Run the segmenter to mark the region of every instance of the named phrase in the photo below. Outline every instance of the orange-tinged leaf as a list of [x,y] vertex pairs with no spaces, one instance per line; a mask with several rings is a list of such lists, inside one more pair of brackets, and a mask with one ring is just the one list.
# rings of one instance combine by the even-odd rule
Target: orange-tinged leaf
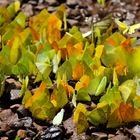
[[131,39],[129,38],[127,39],[121,44],[124,49],[128,52],[130,53],[134,51],[135,49],[131,47]]
[[81,53],[82,55],[83,49],[83,44],[84,43],[80,42],[74,45],[69,43],[68,43],[66,47],[67,49],[68,55],[69,57],[72,56],[78,57]]
[[39,87],[31,98],[29,98],[29,99],[25,104],[26,109],[27,108],[31,107],[34,102],[40,97],[41,97],[41,94],[44,93],[45,90],[47,85],[46,83],[42,82]]
[[80,81],[76,83],[75,89],[78,91],[79,89],[83,88],[87,88],[89,84],[90,80],[90,77],[87,75],[83,75],[80,79]]
[[128,71],[127,66],[122,62],[117,62],[115,66],[116,73],[120,76],[125,75],[127,75]]
[[36,59],[38,55],[42,48],[44,48],[44,44],[39,44],[37,50],[35,54],[35,59]]
[[107,43],[111,45],[111,46],[115,46],[116,45],[114,40],[112,38],[108,38],[107,41]]
[[51,45],[53,42],[53,41],[57,41],[56,42],[60,40],[61,39],[61,35],[60,31],[62,24],[61,20],[55,15],[53,14],[49,16],[48,19],[48,25],[46,31],[47,39]]
[[32,35],[34,41],[39,41],[40,39],[40,35],[39,34],[34,28],[30,27],[30,28]]
[[118,108],[111,114],[109,118],[107,127],[116,127],[125,123],[131,122],[132,121],[136,121],[140,119],[140,110],[136,108],[130,104],[127,104],[122,102],[119,107],[120,108]]
[[73,80],[77,80],[77,81],[82,77],[84,70],[83,65],[80,63],[79,63],[75,65],[73,69],[72,76]]
[[68,96],[71,97],[72,96],[74,92],[74,88],[72,86],[68,85],[68,83],[61,81],[61,83],[60,83],[65,89]]
[[55,51],[58,52],[59,51],[59,47],[56,41],[53,41],[51,45],[53,49],[57,50]]
[[38,99],[40,95],[44,92],[47,86],[47,84],[43,82],[42,82],[37,90],[33,96],[32,100],[33,98],[33,102],[37,99]]

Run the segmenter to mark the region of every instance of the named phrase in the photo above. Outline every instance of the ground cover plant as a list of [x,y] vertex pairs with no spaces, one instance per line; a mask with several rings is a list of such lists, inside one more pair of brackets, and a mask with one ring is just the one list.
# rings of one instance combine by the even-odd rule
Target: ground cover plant
[[[103,124],[108,128],[112,128],[124,125],[131,122],[140,120],[140,64],[139,60],[140,56],[140,50],[139,39],[134,35],[140,27],[140,24],[137,24],[129,26],[116,19],[112,19],[111,15],[107,16],[101,21],[91,25],[91,31],[82,34],[75,25],[71,29],[67,29],[66,10],[64,3],[53,13],[48,13],[47,9],[42,10],[39,14],[32,17],[27,18],[22,12],[18,12],[20,8],[20,2],[13,2],[8,8],[1,7],[0,12],[1,52],[0,50],[0,96],[4,96],[5,82],[8,76],[12,76],[22,83],[22,86],[20,90],[20,97],[25,108],[29,109],[33,117],[43,120],[50,121],[55,125],[60,125],[63,121],[63,117],[65,113],[65,107],[70,101],[75,108],[73,114],[74,121],[77,127],[77,132],[80,133],[87,130],[90,124],[96,126]],[[31,81],[38,86],[36,90],[32,91],[29,86]]]

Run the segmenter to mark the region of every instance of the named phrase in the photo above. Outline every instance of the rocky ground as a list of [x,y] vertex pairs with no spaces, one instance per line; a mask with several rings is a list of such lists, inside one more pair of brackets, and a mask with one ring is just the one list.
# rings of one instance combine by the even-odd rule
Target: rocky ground
[[[64,121],[62,125],[58,127],[59,126],[53,126],[51,122],[47,123],[36,119],[32,117],[29,111],[25,109],[23,105],[21,105],[21,99],[19,99],[19,88],[21,87],[20,83],[16,81],[13,77],[8,77],[6,83],[6,87],[4,96],[0,100],[0,139],[3,140],[13,139],[18,135],[21,139],[28,140],[32,139],[37,140],[64,140],[62,139],[69,140],[100,140],[98,139],[104,140],[108,139],[113,140],[124,140],[135,139],[140,140],[140,123],[136,122],[120,128],[114,129],[107,129],[103,126],[96,127],[90,126],[87,132],[77,135],[75,125],[73,122],[71,115],[73,111],[73,107],[70,103],[66,105],[65,109],[67,110],[64,117]],[[91,24],[96,22],[100,20],[112,12],[113,17],[117,17],[118,18],[129,25],[135,23],[140,23],[140,0],[106,0],[106,6],[104,7],[98,4],[97,4],[96,0],[22,0],[21,9],[27,17],[32,16],[36,14],[43,9],[47,8],[49,12],[54,12],[60,4],[64,2],[67,8],[67,20],[69,29],[74,25],[78,26],[80,30],[84,33],[90,30]],[[7,6],[11,2],[15,0],[0,0],[0,5]]]

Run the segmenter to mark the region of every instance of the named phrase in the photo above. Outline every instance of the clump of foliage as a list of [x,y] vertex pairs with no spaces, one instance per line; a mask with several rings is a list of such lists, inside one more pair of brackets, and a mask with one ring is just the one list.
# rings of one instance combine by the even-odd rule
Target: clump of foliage
[[[1,36],[0,67],[0,95],[4,94],[4,83],[6,76],[15,75],[22,84],[21,92],[22,102],[31,112],[34,117],[44,120],[52,120],[54,117],[53,124],[59,124],[62,122],[55,122],[62,119],[65,111],[61,109],[69,102],[72,102],[75,107],[74,114],[74,120],[77,126],[78,133],[85,131],[88,127],[90,121],[93,125],[105,124],[109,128],[116,127],[134,121],[140,121],[140,45],[138,44],[139,40],[131,35],[140,27],[139,24],[128,26],[116,19],[114,22],[110,17],[107,17],[100,22],[94,24],[92,29],[93,30],[83,35],[76,26],[68,30],[66,23],[66,10],[64,5],[61,5],[55,13],[50,14],[46,9],[42,10],[39,14],[29,18],[28,24],[26,18],[22,12],[18,12],[20,9],[20,2],[15,2],[7,8],[1,7],[0,10],[0,28]],[[34,77],[34,83],[40,82],[40,85],[34,93],[28,89],[29,80]],[[86,102],[92,103],[89,111],[86,107]],[[93,106],[94,98],[99,98],[99,102]],[[112,31],[117,25],[120,29],[115,32]],[[62,35],[62,31],[66,32]],[[71,84],[72,81],[75,84]]]

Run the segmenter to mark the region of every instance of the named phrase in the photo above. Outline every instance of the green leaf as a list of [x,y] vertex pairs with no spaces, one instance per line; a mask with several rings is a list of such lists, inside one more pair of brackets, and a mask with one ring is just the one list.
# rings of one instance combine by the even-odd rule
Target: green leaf
[[67,94],[63,86],[60,85],[58,88],[58,91],[56,96],[57,100],[56,98],[57,106],[59,108],[63,108],[65,104],[66,105],[68,101],[68,99]]
[[10,57],[9,55],[10,62],[14,65],[17,63],[21,56],[20,47],[20,42],[18,37],[16,37],[13,42],[13,44],[10,51]]
[[17,134],[14,140],[20,140],[21,139]]
[[100,84],[99,84],[95,93],[95,96],[98,96],[99,95],[105,90],[107,82],[107,77],[105,75],[100,82]]
[[21,12],[16,16],[15,20],[18,24],[19,25],[23,28],[25,28],[26,24],[26,19],[25,15]]
[[77,91],[77,93],[76,97],[77,101],[91,101],[91,99],[89,95],[88,94],[87,90],[83,89],[81,89]]
[[104,95],[101,97],[100,102],[105,102],[109,104],[110,106],[113,102],[114,103],[120,104],[118,103],[122,102],[122,97],[120,92],[118,88],[118,86],[114,86],[110,89],[108,89],[108,92]]
[[33,117],[43,120],[49,120],[47,119],[52,120],[54,117],[56,112],[55,108],[51,102],[46,100],[44,102],[43,99],[39,98],[41,99],[39,99],[33,103],[31,107],[29,108],[32,113]]
[[107,103],[98,103],[97,108],[94,109],[90,112],[88,112],[87,117],[88,121],[92,123],[93,125],[97,125],[101,124],[106,123],[107,119],[108,119],[109,107]]
[[90,81],[88,89],[88,91],[90,95],[95,95],[96,92],[102,78],[103,77],[99,76],[94,78]]
[[68,79],[69,81],[72,77],[72,68],[71,64],[68,60],[66,61],[58,68],[57,72],[57,76],[58,76],[58,72],[62,80],[64,74],[66,74],[67,81]]

